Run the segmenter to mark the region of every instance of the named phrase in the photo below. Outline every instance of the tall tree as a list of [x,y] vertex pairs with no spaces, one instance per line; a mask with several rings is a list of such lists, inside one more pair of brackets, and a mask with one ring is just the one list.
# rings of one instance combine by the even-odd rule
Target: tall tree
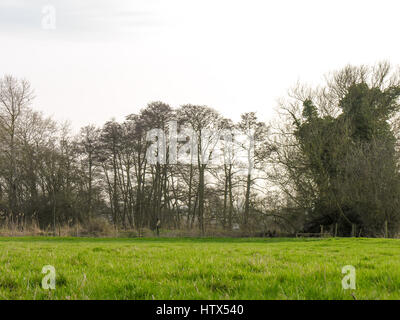
[[7,157],[7,171],[6,178],[8,186],[8,200],[9,210],[12,216],[19,213],[18,210],[18,180],[16,163],[17,165],[17,140],[16,133],[21,114],[29,105],[33,98],[33,90],[32,90],[29,82],[25,80],[20,80],[9,75],[5,75],[0,81],[0,124],[2,132],[5,136],[4,142],[7,144],[5,150]]

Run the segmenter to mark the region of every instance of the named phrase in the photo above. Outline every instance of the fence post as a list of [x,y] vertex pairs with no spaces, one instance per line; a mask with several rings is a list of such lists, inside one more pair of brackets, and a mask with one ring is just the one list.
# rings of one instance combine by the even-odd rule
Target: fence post
[[355,237],[355,230],[356,232],[355,224],[352,224],[352,229],[351,236],[354,237]]
[[388,238],[388,223],[386,219],[385,222],[385,238]]
[[334,237],[337,237],[338,224],[336,222],[335,226],[335,230]]

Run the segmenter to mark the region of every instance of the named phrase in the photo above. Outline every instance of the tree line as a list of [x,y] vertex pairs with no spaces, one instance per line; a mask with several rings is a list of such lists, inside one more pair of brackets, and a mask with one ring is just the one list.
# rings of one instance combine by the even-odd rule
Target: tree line
[[99,127],[92,124],[82,128],[78,134],[73,134],[67,125],[58,123],[31,108],[34,92],[28,81],[7,75],[0,79],[0,216],[2,227],[26,228],[35,223],[43,229],[56,230],[57,226],[87,225],[100,219],[119,229],[154,229],[159,219],[164,230],[195,230],[204,235],[208,230],[215,229],[251,235],[270,234],[320,233],[324,230],[338,235],[393,236],[398,234],[400,222],[399,120],[400,72],[385,62],[374,66],[350,66],[326,76],[325,83],[317,89],[299,84],[279,104],[279,119],[268,124],[260,120],[254,112],[244,112],[237,124],[208,106],[189,104],[174,108],[163,102],[151,102],[139,112],[128,115],[122,123],[112,120]]

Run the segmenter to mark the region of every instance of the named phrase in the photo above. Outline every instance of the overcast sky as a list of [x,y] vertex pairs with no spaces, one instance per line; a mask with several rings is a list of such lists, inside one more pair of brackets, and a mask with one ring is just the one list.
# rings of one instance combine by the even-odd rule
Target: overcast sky
[[[113,117],[120,121],[127,115],[138,111],[151,101],[161,100],[175,107],[187,103],[207,105],[238,121],[241,112],[256,111],[262,120],[273,118],[278,100],[298,81],[320,83],[325,73],[342,67],[347,64],[369,64],[388,59],[395,64],[400,63],[399,24],[398,20],[400,4],[396,1],[288,0],[271,1],[261,0],[63,0],[0,0],[0,75],[9,74],[28,79],[35,89],[36,97],[33,107],[58,120],[70,120],[75,129],[90,123],[101,124]],[[55,29],[42,28],[50,22],[46,5],[51,5],[56,10]]]

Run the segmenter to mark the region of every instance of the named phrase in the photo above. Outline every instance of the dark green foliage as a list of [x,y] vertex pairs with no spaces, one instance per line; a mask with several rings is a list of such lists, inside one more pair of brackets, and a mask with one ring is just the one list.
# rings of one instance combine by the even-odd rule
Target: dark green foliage
[[[339,223],[339,233],[348,234],[354,223],[363,235],[374,236],[381,234],[387,220],[391,234],[398,232],[400,211],[398,205],[400,201],[400,179],[394,133],[388,121],[399,109],[400,84],[394,84],[385,88],[382,84],[376,85],[369,84],[362,79],[340,88],[342,95],[337,101],[341,112],[338,116],[323,115],[313,103],[311,99],[304,100],[302,107],[302,120],[296,117],[294,135],[299,145],[299,151],[302,156],[304,163],[295,170],[299,176],[308,177],[313,187],[312,201],[306,211],[305,230],[318,233],[321,225],[330,226]],[[299,189],[298,197],[305,197],[304,193]],[[355,68],[354,73],[360,71]],[[304,179],[297,182],[304,183]],[[340,87],[337,83],[336,90]]]

